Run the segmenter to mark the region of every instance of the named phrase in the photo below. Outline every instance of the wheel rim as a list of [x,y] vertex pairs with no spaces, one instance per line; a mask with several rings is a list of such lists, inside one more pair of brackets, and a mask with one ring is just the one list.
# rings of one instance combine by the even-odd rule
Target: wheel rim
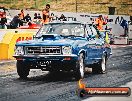
[[105,71],[106,67],[105,62],[105,57],[103,57],[102,61],[102,65],[101,68],[102,66],[102,71]]
[[81,54],[80,59],[80,63],[79,61],[80,67],[80,73],[82,79],[84,76],[84,67],[83,58]]

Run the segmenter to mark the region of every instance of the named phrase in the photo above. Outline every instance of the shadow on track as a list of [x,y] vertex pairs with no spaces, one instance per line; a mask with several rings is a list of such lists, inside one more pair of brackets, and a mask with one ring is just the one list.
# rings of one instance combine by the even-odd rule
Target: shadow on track
[[[60,81],[65,82],[70,82],[79,81],[75,79],[73,72],[49,72],[49,73],[41,75],[33,76],[26,78],[28,79],[23,80],[19,78],[16,80],[23,81],[39,81],[47,83],[50,82],[56,82]],[[94,74],[91,75],[90,73],[86,73],[85,78],[86,78],[93,75]]]

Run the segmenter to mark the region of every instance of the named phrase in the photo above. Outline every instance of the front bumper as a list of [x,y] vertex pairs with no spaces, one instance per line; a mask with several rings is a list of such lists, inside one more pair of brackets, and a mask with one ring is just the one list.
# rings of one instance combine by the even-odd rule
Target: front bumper
[[61,70],[65,70],[67,71],[76,69],[75,66],[76,68],[76,63],[78,59],[78,56],[73,54],[71,55],[26,55],[20,56],[14,55],[13,57],[17,58],[16,59],[16,60],[25,62],[26,65],[27,63],[27,67],[29,67],[31,69],[39,69],[51,71]]

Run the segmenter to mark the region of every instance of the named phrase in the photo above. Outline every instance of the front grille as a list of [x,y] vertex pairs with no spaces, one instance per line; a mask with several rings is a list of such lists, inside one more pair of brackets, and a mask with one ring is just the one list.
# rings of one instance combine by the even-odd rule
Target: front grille
[[32,47],[34,46],[29,46],[24,48],[26,48],[26,54],[29,55],[51,55],[49,54],[56,55],[61,54],[61,47],[59,46],[41,46],[43,47],[39,46],[36,46]]

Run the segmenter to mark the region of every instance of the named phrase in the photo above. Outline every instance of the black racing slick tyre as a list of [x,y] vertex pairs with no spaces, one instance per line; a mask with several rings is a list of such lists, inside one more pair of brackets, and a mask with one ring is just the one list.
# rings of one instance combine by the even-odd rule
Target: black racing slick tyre
[[79,59],[76,64],[76,69],[75,76],[76,80],[78,80],[84,78],[84,66],[85,68],[84,63],[84,57],[83,53],[80,53],[79,58]]
[[28,68],[26,62],[21,61],[17,61],[17,65],[16,63],[17,68],[17,72],[20,78],[23,79],[27,79],[27,77],[29,74],[30,69]]
[[106,56],[103,56],[100,62],[94,65],[93,69],[92,67],[92,72],[95,73],[103,74],[106,73]]

